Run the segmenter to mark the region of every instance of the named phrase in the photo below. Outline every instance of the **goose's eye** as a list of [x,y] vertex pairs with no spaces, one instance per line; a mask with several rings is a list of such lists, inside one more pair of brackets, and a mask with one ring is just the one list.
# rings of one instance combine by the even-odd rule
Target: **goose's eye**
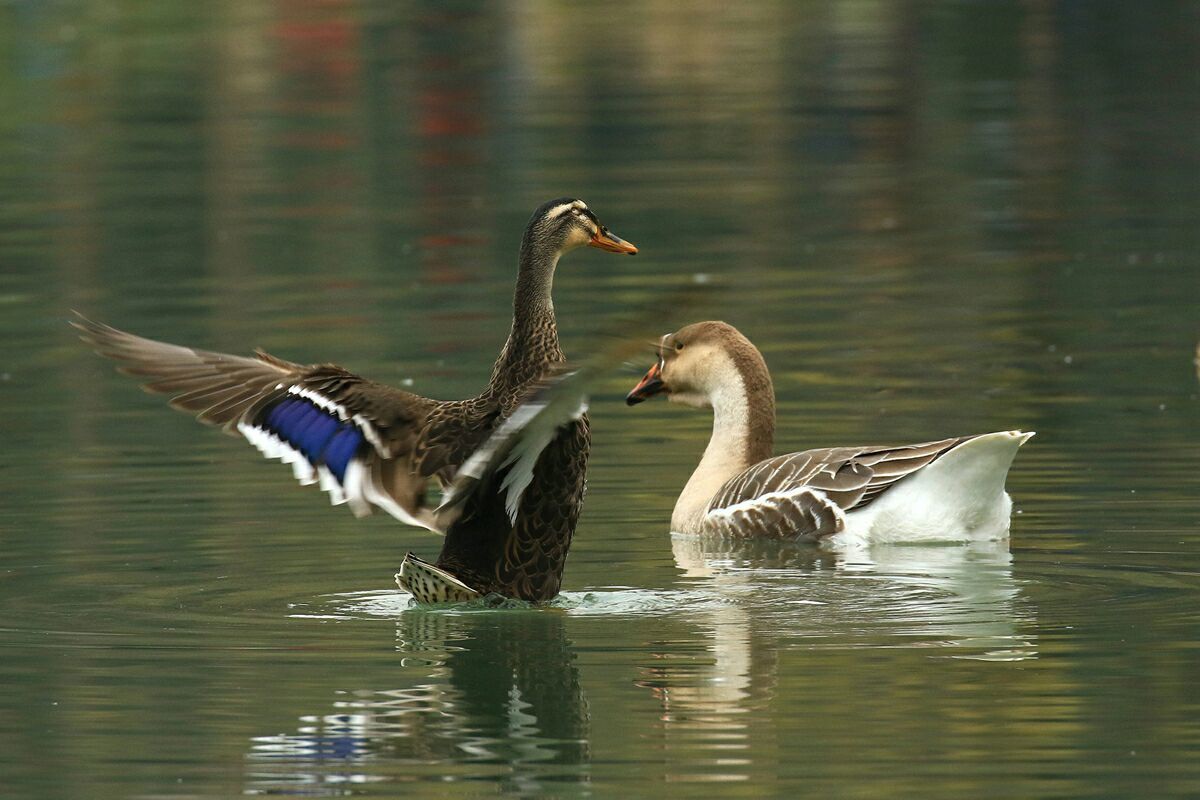
[[684,344],[680,342],[676,342],[675,344],[675,348],[676,352],[681,351],[684,349]]

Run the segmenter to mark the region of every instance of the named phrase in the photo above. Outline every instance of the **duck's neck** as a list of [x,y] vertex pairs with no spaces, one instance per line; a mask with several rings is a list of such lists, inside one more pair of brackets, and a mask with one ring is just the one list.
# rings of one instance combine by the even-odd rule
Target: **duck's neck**
[[713,409],[713,430],[703,457],[679,497],[672,516],[672,530],[682,532],[700,532],[702,519],[713,496],[731,478],[772,455],[775,423],[775,407],[773,389],[769,374],[760,356],[756,352],[731,354],[732,369],[710,398]]
[[519,387],[541,376],[548,364],[565,360],[559,343],[552,297],[553,276],[560,254],[555,250],[540,245],[527,235],[521,246],[519,261],[519,269],[513,304],[513,321],[509,336],[494,366],[489,387],[493,389],[510,389]]

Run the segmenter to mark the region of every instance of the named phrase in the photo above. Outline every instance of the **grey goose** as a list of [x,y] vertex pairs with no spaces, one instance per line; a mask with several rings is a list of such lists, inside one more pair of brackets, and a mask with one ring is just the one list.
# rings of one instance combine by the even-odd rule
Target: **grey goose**
[[661,338],[657,361],[626,398],[631,406],[661,393],[674,402],[713,410],[713,431],[703,457],[677,500],[670,522],[673,532],[850,542],[987,540],[1007,537],[1012,503],[1003,486],[1016,450],[1034,434],[1015,430],[956,437],[910,445],[831,447],[774,456],[775,404],[772,381],[761,353],[743,334],[723,321],[694,323]]

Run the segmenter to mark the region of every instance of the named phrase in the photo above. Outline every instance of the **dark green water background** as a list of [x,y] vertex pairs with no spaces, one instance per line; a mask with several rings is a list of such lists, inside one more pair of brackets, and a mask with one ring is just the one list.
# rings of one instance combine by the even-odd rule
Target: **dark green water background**
[[[0,795],[6,798],[205,798],[260,794],[423,797],[1194,797],[1200,795],[1200,407],[1195,358],[1200,319],[1200,5],[1189,2],[400,3],[339,0],[74,3],[0,1]],[[716,552],[668,534],[669,511],[707,436],[708,418],[657,402],[627,410],[619,400],[638,374],[613,375],[594,400],[591,490],[556,609],[447,613],[409,608],[390,578],[406,549],[434,557],[438,540],[380,517],[359,522],[246,447],[167,410],[77,343],[64,324],[69,308],[156,338],[240,353],[257,344],[296,361],[326,360],[442,398],[475,393],[507,331],[517,240],[532,207],[562,193],[578,195],[643,255],[572,254],[560,267],[555,296],[565,350],[586,355],[615,315],[701,273],[719,288],[698,307],[661,307],[662,332],[702,317],[728,319],[765,351],[780,399],[779,448],[903,441],[1018,427],[1038,431],[1009,476],[1016,507],[1010,548],[879,548],[855,558],[768,545]]]

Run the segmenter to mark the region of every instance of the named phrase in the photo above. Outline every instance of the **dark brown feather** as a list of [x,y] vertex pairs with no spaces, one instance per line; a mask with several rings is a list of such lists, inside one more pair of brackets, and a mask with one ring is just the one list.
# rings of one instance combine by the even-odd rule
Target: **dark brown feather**
[[[437,424],[437,419],[454,419],[456,404],[442,403],[368,381],[333,365],[304,366],[258,351],[253,359],[172,345],[141,337],[80,317],[71,323],[81,332],[81,337],[99,353],[121,361],[122,371],[144,380],[143,388],[150,392],[170,396],[169,405],[236,436],[238,423],[254,421],[258,412],[284,394],[290,386],[310,387],[353,414],[360,414],[375,425],[385,448],[372,450],[365,459],[365,468],[377,476],[386,474],[387,481],[380,480],[383,490],[413,518],[423,518],[431,513],[424,503],[424,484],[432,473],[423,471],[414,451],[421,428]],[[390,462],[386,470],[380,464]]]
[[539,457],[532,482],[523,495],[515,523],[505,513],[503,492],[480,493],[443,523],[435,516],[426,494],[429,479],[448,486],[459,468],[524,398],[528,389],[563,362],[551,306],[534,304],[514,319],[514,331],[499,358],[487,389],[474,399],[442,402],[374,383],[334,365],[300,365],[258,350],[254,357],[234,356],[153,341],[80,317],[71,323],[96,352],[120,362],[120,371],[141,380],[147,392],[168,395],[170,405],[236,436],[239,423],[250,423],[294,386],[309,389],[371,423],[381,443],[370,450],[364,465],[378,487],[409,516],[447,535],[438,565],[480,591],[535,601],[549,600],[558,593],[565,561],[582,504],[590,436],[586,417],[564,428]]
[[[532,479],[521,496],[514,522],[505,509],[505,491],[476,491],[442,520],[426,503],[427,484],[432,478],[448,486],[461,466],[523,400],[534,385],[563,361],[550,292],[559,256],[579,242],[577,228],[584,216],[552,213],[565,203],[585,209],[582,203],[565,197],[542,205],[530,219],[521,242],[512,327],[485,390],[476,398],[460,401],[436,401],[368,381],[333,365],[300,365],[257,350],[254,357],[231,356],[151,341],[81,318],[73,323],[97,352],[121,362],[122,371],[144,380],[147,390],[171,396],[171,404],[231,433],[240,429],[265,452],[276,453],[276,443],[255,423],[289,392],[307,390],[338,406],[339,419],[344,412],[372,445],[368,449],[359,444],[351,463],[366,467],[355,479],[387,496],[368,499],[366,490],[350,503],[359,514],[368,501],[386,507],[390,502],[421,524],[447,532],[438,566],[482,593],[494,592],[526,600],[548,600],[558,592],[567,553],[582,503],[590,436],[586,416],[556,429],[542,452],[533,451]],[[283,418],[295,407],[287,406],[279,414]],[[279,447],[285,458],[295,453]]]

